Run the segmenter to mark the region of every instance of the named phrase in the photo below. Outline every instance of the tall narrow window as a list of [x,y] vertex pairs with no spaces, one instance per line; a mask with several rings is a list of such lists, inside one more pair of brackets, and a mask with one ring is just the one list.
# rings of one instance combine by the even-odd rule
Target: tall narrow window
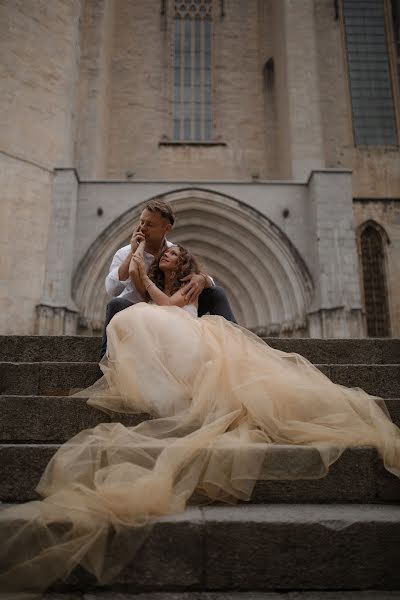
[[385,2],[381,0],[343,0],[344,23],[347,51],[355,144],[360,145],[368,144],[375,145],[397,145],[396,120],[385,23]]
[[212,137],[212,66],[211,62],[212,44],[212,0],[175,0],[175,7],[174,76],[173,128],[173,136],[175,141],[187,141],[194,142],[211,141]]
[[363,279],[364,297],[366,316],[367,332],[368,336],[375,337],[385,337],[389,336],[389,313],[386,282],[384,248],[382,236],[380,232],[373,224],[369,224],[363,229],[360,239],[361,258]]
[[397,69],[397,75],[400,84],[400,0],[391,0],[391,13],[393,29],[393,35],[395,47],[395,57]]

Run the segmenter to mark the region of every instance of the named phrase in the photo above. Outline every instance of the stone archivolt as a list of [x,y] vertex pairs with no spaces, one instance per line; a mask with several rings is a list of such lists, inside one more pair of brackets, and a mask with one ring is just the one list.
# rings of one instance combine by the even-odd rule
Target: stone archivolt
[[[197,256],[217,282],[225,288],[240,323],[260,334],[288,336],[307,336],[307,311],[311,303],[313,284],[311,276],[302,258],[283,232],[267,218],[249,206],[232,198],[204,190],[189,189],[170,193],[164,196],[173,206],[178,218],[170,240],[186,246]],[[81,261],[76,271],[73,282],[73,295],[80,311],[80,329],[89,333],[100,330],[104,319],[104,310],[107,299],[104,287],[104,280],[115,251],[128,243],[133,226],[137,221],[143,206],[142,204],[124,213],[102,232]]]

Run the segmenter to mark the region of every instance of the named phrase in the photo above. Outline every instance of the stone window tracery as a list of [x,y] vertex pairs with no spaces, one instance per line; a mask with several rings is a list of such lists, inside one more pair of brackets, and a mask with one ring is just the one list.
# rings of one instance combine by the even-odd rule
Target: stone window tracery
[[174,85],[173,102],[173,135],[174,141],[203,142],[212,140],[212,0],[175,0],[175,7],[174,71],[173,76]]

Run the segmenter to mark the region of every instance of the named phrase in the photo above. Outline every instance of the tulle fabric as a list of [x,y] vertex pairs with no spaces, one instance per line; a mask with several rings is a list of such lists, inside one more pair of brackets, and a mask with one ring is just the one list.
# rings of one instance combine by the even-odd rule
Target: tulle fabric
[[[333,383],[302,356],[272,349],[250,332],[219,317],[208,316],[198,319],[177,307],[161,307],[141,303],[118,313],[108,327],[108,358],[102,360],[103,379],[80,394],[89,398],[89,404],[108,412],[149,413],[151,418],[135,427],[126,427],[119,423],[106,423],[81,432],[60,448],[48,465],[37,488],[44,500],[11,508],[0,513],[0,573],[0,589],[8,600],[25,600],[68,575],[79,563],[102,583],[110,582],[133,556],[145,539],[151,525],[158,516],[182,511],[193,494],[207,501],[235,502],[249,499],[257,479],[290,479],[323,477],[345,448],[353,446],[373,446],[377,448],[387,469],[400,477],[400,434],[377,399],[356,388],[349,389]],[[273,459],[276,445],[313,446],[317,459],[291,468]]]

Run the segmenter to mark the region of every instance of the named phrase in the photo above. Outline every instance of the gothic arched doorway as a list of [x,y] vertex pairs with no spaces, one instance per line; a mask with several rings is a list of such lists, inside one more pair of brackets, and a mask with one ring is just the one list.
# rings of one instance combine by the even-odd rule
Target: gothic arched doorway
[[[230,197],[201,189],[187,189],[166,194],[162,197],[171,203],[176,213],[176,224],[170,236],[171,240],[186,246],[197,256],[211,274],[226,290],[239,323],[257,332],[269,335],[307,336],[307,325],[306,316],[313,290],[312,279],[304,262],[285,234],[273,223],[263,215],[249,206]],[[73,280],[73,296],[80,310],[80,331],[88,333],[101,331],[106,297],[104,280],[114,253],[118,248],[128,243],[133,228],[143,208],[142,204],[128,211],[115,220],[95,241],[78,266]]]
[[386,337],[390,336],[390,323],[388,297],[386,279],[385,251],[384,245],[389,242],[386,232],[374,221],[368,221],[362,225],[359,231],[359,243],[363,289],[367,335],[371,337]]

